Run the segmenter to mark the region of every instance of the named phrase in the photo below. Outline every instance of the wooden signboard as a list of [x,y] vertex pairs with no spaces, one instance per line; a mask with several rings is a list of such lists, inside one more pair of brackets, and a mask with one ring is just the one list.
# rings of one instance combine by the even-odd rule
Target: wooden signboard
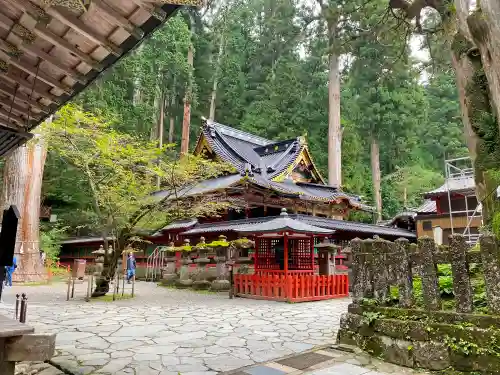
[[0,234],[0,267],[9,266],[13,265],[14,250],[15,248],[17,231],[18,223],[20,216],[19,212],[16,206],[12,205],[9,209],[3,211],[3,215],[2,226]]

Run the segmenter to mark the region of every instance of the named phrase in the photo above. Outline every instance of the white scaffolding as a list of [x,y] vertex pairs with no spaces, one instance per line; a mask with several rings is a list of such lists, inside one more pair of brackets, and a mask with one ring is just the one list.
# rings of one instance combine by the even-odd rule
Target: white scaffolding
[[[448,196],[448,208],[450,219],[451,230],[452,234],[456,232],[454,227],[453,220],[454,215],[456,216],[466,214],[467,218],[467,224],[462,234],[466,237],[468,244],[472,246],[476,244],[479,238],[479,233],[471,233],[471,224],[474,218],[482,218],[481,206],[475,192],[474,171],[470,157],[457,158],[445,160],[445,175],[446,181],[445,183]],[[451,197],[457,191],[464,197],[465,205],[465,210],[452,210]],[[472,208],[469,198],[476,197]]]

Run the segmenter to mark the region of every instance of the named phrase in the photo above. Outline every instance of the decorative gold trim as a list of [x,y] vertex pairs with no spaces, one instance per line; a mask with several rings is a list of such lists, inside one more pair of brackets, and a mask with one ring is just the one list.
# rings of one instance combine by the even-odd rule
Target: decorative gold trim
[[205,149],[208,149],[211,153],[215,153],[214,152],[210,144],[203,133],[201,133],[200,137],[199,137],[193,153],[196,156],[200,156],[202,151]]
[[281,173],[274,177],[271,181],[277,182],[281,182],[289,176],[290,176],[301,161],[312,167],[310,171],[315,180],[319,180],[320,183],[325,184],[324,180],[313,161],[312,157],[308,149],[307,144],[303,144],[302,149],[293,163]]

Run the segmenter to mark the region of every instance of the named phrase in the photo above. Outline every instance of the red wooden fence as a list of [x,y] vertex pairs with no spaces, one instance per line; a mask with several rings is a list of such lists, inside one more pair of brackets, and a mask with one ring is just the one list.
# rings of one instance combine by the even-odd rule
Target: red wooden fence
[[283,275],[273,274],[269,275],[264,273],[251,275],[241,274],[234,274],[234,293],[239,296],[258,299],[275,300],[281,301],[296,302],[311,301],[347,297],[349,293],[349,287],[348,276],[343,274],[326,276],[299,274]]

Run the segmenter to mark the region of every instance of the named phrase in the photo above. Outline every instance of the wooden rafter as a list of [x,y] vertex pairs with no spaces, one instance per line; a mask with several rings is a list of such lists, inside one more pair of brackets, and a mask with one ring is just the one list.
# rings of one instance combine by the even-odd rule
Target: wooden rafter
[[147,3],[141,0],[132,0],[137,6],[151,14],[153,17],[160,21],[164,21],[166,18],[166,13],[163,9],[156,5],[150,4],[152,3]]
[[[17,104],[10,99],[2,98],[0,96],[0,104],[4,106],[7,110],[11,110],[24,116],[27,118],[28,116],[28,112],[30,112],[29,108],[24,107]],[[37,112],[31,112],[29,117],[33,118],[38,119],[39,117]]]
[[27,122],[20,117],[8,111],[1,107],[0,108],[0,117],[1,117],[5,119],[14,121],[18,123],[18,124],[22,126]]
[[43,60],[55,67],[69,77],[78,82],[85,84],[87,81],[84,76],[70,68],[61,63],[57,58],[47,53],[41,49],[36,46],[28,44],[25,42],[23,42],[19,45],[15,45],[4,40],[0,38],[0,49],[9,54],[14,50],[16,54],[25,52],[35,57],[41,58]]
[[0,72],[0,76],[6,79],[11,82],[18,84],[27,90],[31,92],[32,91],[37,94],[50,101],[55,103],[59,103],[59,98],[54,95],[43,90],[36,84],[13,74],[12,72]]
[[87,5],[84,13],[68,8],[63,1],[58,2],[34,0],[0,0],[0,157],[7,155],[30,137],[29,131],[82,90],[104,70],[115,64],[124,54],[128,52],[176,11],[183,0],[162,1],[134,0],[85,0]]
[[126,18],[121,15],[118,11],[108,4],[101,0],[92,0],[92,3],[103,11],[103,16],[114,21],[138,40],[144,36],[144,32],[139,28],[134,25]]
[[0,84],[0,92],[3,93],[11,98],[13,98],[17,101],[23,102],[30,105],[35,108],[44,113],[48,113],[49,109],[45,106],[34,99],[29,97],[28,95],[24,94],[18,90],[9,87],[1,83]]
[[88,65],[93,69],[97,71],[102,71],[103,67],[101,64],[85,53],[71,44],[71,43],[55,34],[42,24],[37,24],[33,30],[36,35],[51,43],[56,46],[65,50],[71,54],[77,57]]
[[120,48],[116,46],[104,37],[96,33],[81,20],[75,16],[69,11],[61,7],[50,7],[46,9],[47,14],[57,19],[64,24],[70,27],[79,33],[95,43],[100,45],[116,56],[120,56],[123,52]]
[[40,71],[37,67],[28,64],[18,58],[13,58],[5,53],[0,51],[0,59],[6,62],[31,75],[37,80],[41,81],[70,95],[72,94],[73,90],[68,87],[57,80]]

